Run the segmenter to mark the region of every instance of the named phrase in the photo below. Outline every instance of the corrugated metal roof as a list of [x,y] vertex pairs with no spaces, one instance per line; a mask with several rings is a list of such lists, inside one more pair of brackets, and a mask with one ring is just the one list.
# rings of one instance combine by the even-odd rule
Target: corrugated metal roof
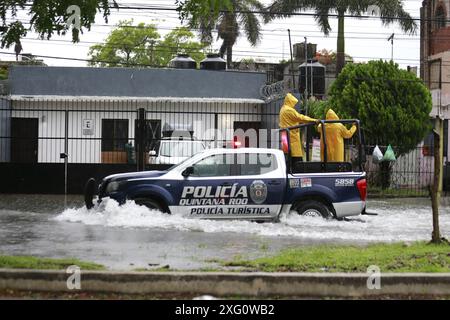
[[178,69],[145,69],[131,68],[47,67],[25,66],[15,66],[10,69],[9,78],[11,95],[85,96],[124,97],[170,97],[242,99],[260,99],[260,88],[265,85],[266,77],[265,73]]

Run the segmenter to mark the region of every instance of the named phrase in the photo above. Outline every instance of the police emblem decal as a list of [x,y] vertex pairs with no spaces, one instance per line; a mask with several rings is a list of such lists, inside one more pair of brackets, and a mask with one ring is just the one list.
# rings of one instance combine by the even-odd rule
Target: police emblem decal
[[260,204],[264,203],[267,197],[267,188],[266,184],[262,181],[260,180],[256,180],[255,182],[254,180],[250,186],[250,197],[255,204]]

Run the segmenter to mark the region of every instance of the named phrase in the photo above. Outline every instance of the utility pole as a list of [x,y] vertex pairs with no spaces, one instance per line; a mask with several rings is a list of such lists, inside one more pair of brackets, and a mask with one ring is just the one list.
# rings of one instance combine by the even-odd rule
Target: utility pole
[[304,37],[305,41],[304,47],[305,55],[305,84],[304,101],[305,111],[305,115],[308,115],[308,108],[307,101],[309,92],[308,91],[308,54],[307,41],[307,37]]
[[391,61],[393,61],[394,49],[394,39],[395,33],[392,33],[390,37],[386,40],[391,41]]
[[292,47],[291,38],[290,29],[288,29],[289,43],[290,48],[291,64],[292,75],[293,87],[293,92],[297,91],[296,90],[295,75],[294,64],[292,51]]

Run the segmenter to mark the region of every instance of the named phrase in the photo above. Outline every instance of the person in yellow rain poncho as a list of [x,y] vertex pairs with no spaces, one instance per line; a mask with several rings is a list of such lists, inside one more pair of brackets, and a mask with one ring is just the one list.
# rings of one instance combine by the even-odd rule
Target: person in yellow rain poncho
[[[298,99],[294,97],[291,93],[288,93],[285,98],[284,103],[280,111],[279,118],[280,116],[279,123],[280,128],[285,128],[294,126],[305,123],[312,122],[316,122],[320,121],[301,114],[296,111],[294,107],[298,103]],[[290,143],[292,160],[292,164],[299,161],[303,160],[304,153],[300,134],[299,129],[295,129],[290,131],[290,137],[289,135]]]
[[[348,139],[353,136],[357,129],[356,125],[353,125],[349,131],[342,123],[332,123],[328,124],[325,124],[325,128],[327,151],[327,162],[344,162],[344,139]],[[326,115],[326,120],[339,120],[339,118],[333,110],[329,109]],[[316,128],[321,135],[321,160],[324,161],[324,155],[323,150],[324,146],[322,134],[322,125],[320,125]]]

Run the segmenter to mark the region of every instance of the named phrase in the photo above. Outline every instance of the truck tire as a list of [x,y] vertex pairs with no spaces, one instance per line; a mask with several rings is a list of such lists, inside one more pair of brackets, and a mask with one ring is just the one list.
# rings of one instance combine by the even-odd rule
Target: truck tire
[[153,199],[149,198],[136,198],[134,200],[136,204],[145,206],[150,209],[153,210],[157,210],[162,212],[167,213],[167,210],[157,201]]
[[297,211],[299,215],[305,216],[318,217],[322,217],[326,219],[330,219],[333,217],[329,209],[326,205],[319,201],[313,200],[309,200],[300,202],[295,206],[294,206],[292,210]]

